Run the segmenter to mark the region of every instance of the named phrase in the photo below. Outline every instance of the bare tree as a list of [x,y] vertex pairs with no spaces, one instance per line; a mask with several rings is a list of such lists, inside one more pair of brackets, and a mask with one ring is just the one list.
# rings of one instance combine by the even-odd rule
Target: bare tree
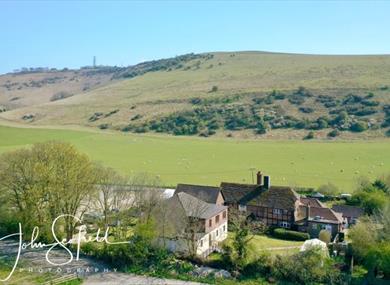
[[134,195],[135,203],[135,207],[137,207],[141,215],[142,221],[149,222],[152,217],[153,211],[159,207],[163,200],[163,194],[161,185],[161,181],[158,177],[145,173],[140,173],[130,178],[129,183],[130,187],[130,191],[133,191]]
[[119,211],[123,203],[128,200],[126,197],[126,191],[123,191],[122,187],[126,180],[122,177],[114,170],[110,168],[100,167],[98,169],[98,190],[96,194],[95,201],[95,206],[101,211],[103,215],[103,219],[104,227],[107,228],[109,224],[110,217],[112,216],[114,212]]

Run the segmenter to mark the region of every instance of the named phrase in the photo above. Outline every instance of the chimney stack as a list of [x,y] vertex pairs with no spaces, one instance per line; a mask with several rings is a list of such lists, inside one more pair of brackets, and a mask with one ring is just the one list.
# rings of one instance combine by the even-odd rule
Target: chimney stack
[[306,210],[306,215],[307,219],[306,222],[308,222],[310,218],[310,205],[307,205]]
[[257,185],[263,185],[263,176],[261,171],[258,171],[256,175],[257,177]]
[[270,176],[264,176],[264,182],[263,184],[265,189],[269,189],[271,185]]

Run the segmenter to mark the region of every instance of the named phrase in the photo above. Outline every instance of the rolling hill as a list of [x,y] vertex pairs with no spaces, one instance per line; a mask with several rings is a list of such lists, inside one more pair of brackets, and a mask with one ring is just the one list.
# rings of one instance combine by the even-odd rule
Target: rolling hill
[[130,132],[157,132],[178,135],[278,138],[298,138],[306,137],[329,138],[378,138],[390,133],[390,55],[344,56],[309,55],[256,52],[222,52],[196,55],[192,54],[179,57],[148,62],[126,68],[104,68],[13,74],[0,76],[0,118],[6,121],[45,126],[75,125]]

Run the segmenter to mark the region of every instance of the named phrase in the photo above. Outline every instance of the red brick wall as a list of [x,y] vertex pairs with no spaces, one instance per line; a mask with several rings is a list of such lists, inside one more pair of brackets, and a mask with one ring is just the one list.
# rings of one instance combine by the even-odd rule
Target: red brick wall
[[[205,225],[206,233],[207,233],[213,230],[221,225],[226,222],[228,217],[228,213],[227,209],[223,211],[209,219],[206,219],[205,221]],[[223,212],[226,212],[226,216],[224,219]],[[217,223],[216,221],[218,215],[219,216],[219,220]],[[212,221],[210,227],[210,220]]]

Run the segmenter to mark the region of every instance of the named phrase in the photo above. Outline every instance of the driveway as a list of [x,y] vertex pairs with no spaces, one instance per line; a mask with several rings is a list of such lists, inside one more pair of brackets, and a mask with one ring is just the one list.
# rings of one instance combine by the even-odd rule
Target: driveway
[[[30,269],[35,275],[43,274],[50,272],[53,279],[66,275],[72,274],[76,274],[85,280],[83,284],[119,285],[136,284],[166,284],[179,285],[183,284],[192,285],[200,285],[201,283],[176,280],[162,279],[116,272],[116,268],[112,268],[101,262],[81,255],[78,261],[74,260],[69,264],[64,266],[56,266],[50,265],[45,259],[46,249],[28,249],[22,251],[17,271],[22,270],[28,273]],[[18,243],[14,241],[0,241],[0,259],[5,256],[12,257],[16,256],[18,247]],[[68,254],[63,250],[59,249],[55,249],[50,256],[51,260],[57,263],[61,263],[69,260]],[[12,276],[10,282],[15,282]],[[28,282],[24,284],[29,284]]]
[[199,285],[205,283],[201,283],[193,282],[168,279],[153,278],[151,277],[139,276],[130,274],[118,273],[105,273],[103,274],[96,274],[88,276],[83,283],[83,285],[126,285],[131,284],[150,285],[148,284],[159,285],[165,284],[174,285],[180,285],[184,284],[189,285]]

